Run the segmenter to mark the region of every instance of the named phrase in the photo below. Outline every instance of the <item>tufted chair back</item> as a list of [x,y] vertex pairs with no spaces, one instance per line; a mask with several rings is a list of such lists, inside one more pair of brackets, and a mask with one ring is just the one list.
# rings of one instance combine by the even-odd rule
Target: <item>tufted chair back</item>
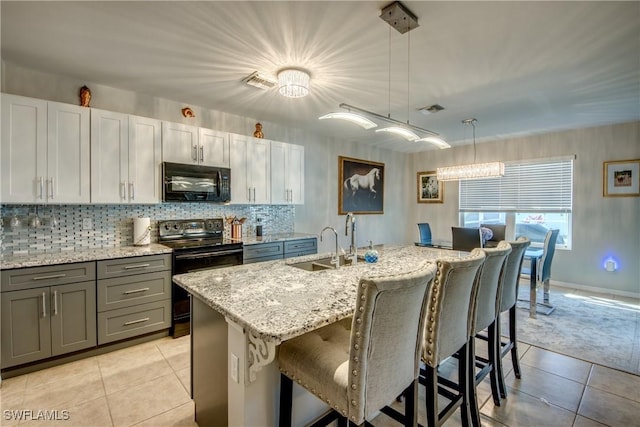
[[496,318],[498,313],[506,259],[512,249],[510,244],[505,241],[501,241],[496,248],[486,248],[482,249],[485,254],[486,258],[481,272],[477,296],[473,305],[473,324],[470,331],[472,336],[488,327]]
[[353,318],[350,342],[349,377],[347,392],[349,405],[349,419],[357,424],[373,417],[377,411],[403,392],[418,376],[423,326],[426,303],[426,292],[435,275],[436,266],[429,262],[418,270],[409,274],[376,278],[362,278],[358,286],[356,308]]
[[485,257],[484,252],[480,249],[474,249],[469,256],[462,258],[441,258],[437,260],[437,270],[435,278],[427,293],[427,310],[424,333],[422,355],[422,360],[431,367],[436,368],[442,360],[454,354],[468,341],[470,333],[469,327],[471,326],[469,321],[471,302],[475,295],[479,277]]
[[505,270],[501,295],[499,312],[504,312],[516,304],[518,289],[518,285],[525,253],[531,242],[527,237],[521,236],[515,241],[509,242],[512,248],[511,252],[508,256],[505,265]]

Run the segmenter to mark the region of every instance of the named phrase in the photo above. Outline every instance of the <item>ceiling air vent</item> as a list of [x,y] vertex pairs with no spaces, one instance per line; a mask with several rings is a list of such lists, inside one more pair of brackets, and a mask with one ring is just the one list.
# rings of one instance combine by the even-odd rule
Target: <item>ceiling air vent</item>
[[418,110],[422,113],[426,115],[433,114],[443,110],[445,109],[441,105],[435,104],[430,106],[419,108]]
[[277,82],[274,80],[261,74],[257,70],[251,74],[243,79],[242,82],[248,85],[262,89],[270,89],[276,86]]

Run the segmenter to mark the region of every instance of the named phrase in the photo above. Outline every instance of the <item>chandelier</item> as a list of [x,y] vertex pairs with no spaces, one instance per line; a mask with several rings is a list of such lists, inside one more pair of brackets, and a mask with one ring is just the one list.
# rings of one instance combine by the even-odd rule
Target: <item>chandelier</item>
[[462,120],[462,124],[471,124],[473,128],[474,164],[443,167],[437,168],[436,175],[438,181],[444,181],[467,180],[500,177],[504,175],[504,163],[500,162],[479,163],[475,163],[476,156],[475,123],[478,121],[474,118]]
[[279,93],[285,97],[296,98],[304,97],[309,94],[310,86],[310,77],[309,73],[300,69],[289,68],[279,71],[278,76],[278,81]]

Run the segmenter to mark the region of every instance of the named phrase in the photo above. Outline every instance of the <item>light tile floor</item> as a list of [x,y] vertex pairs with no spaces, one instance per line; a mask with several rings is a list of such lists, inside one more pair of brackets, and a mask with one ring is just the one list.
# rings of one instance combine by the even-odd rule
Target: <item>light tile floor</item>
[[[1,426],[55,426],[110,427],[139,426],[154,427],[173,426],[198,427],[194,420],[194,406],[189,396],[189,336],[177,339],[165,338],[133,347],[4,380],[0,387]],[[484,426],[640,426],[640,377],[548,351],[521,343],[519,356],[521,361],[522,379],[515,379],[509,355],[503,360],[509,397],[498,407],[494,406],[487,378],[479,387],[478,397],[481,407],[482,421]],[[17,420],[12,417],[12,410],[32,410],[32,416],[36,417],[38,410],[58,411],[59,418],[66,417],[64,411],[68,411],[68,420],[51,421],[35,420]],[[378,426],[396,425],[383,415],[372,421]],[[445,425],[456,426],[461,425],[459,415],[455,414]],[[420,404],[420,423],[425,425],[424,406]],[[477,349],[481,354],[485,344],[478,340]],[[424,390],[421,386],[421,398],[424,399]]]

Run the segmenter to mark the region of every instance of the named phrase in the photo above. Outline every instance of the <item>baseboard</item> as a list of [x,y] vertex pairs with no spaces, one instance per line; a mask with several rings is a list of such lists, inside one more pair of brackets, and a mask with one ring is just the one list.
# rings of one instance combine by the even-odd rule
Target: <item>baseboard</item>
[[[558,287],[563,288],[574,289],[583,291],[594,292],[605,294],[627,297],[632,298],[640,299],[640,293],[637,293],[625,291],[615,290],[608,288],[604,288],[589,286],[582,285],[571,283],[552,280],[549,284],[553,287]],[[528,284],[528,276],[527,278],[527,286]],[[540,288],[541,284],[537,286]]]

